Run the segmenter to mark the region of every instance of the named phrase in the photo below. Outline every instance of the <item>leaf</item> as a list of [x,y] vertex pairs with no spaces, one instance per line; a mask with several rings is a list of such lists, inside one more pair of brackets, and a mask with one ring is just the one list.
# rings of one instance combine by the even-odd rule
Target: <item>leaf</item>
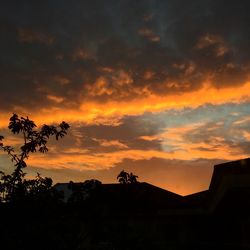
[[45,153],[48,152],[48,148],[45,146],[41,146],[39,149],[39,150],[41,153]]
[[66,130],[70,128],[70,125],[67,123],[63,121],[60,125],[59,125],[62,130]]

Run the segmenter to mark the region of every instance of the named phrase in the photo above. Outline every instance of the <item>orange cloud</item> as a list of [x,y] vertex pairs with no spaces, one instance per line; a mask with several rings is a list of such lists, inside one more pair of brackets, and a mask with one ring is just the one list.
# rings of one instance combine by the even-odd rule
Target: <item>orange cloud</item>
[[60,97],[52,95],[47,95],[47,98],[52,101],[56,103],[60,103],[63,102],[64,98],[62,97]]
[[227,102],[240,103],[243,101],[248,100],[250,96],[250,81],[245,84],[237,88],[233,87],[224,88],[220,89],[214,87],[209,84],[205,84],[201,89],[190,92],[179,94],[181,93],[163,96],[159,96],[152,94],[144,98],[140,98],[132,100],[128,102],[119,101],[119,105],[113,101],[109,101],[104,104],[99,104],[95,102],[82,103],[80,110],[93,110],[96,115],[97,116],[102,114],[104,116],[108,116],[116,114],[127,115],[138,115],[143,113],[147,111],[160,111],[168,109],[176,109],[180,108],[189,107],[195,108],[201,105],[208,103],[216,105],[227,103]]
[[244,124],[245,123],[249,123],[250,121],[250,117],[246,117],[240,120],[235,121],[234,124],[237,125]]
[[[218,88],[213,87],[210,83],[205,83],[202,88],[191,92],[182,93],[160,96],[149,92],[143,96],[128,101],[120,100],[110,100],[102,103],[92,100],[83,100],[79,108],[73,109],[68,109],[64,107],[59,107],[41,108],[39,114],[30,112],[30,110],[17,107],[13,109],[14,112],[18,112],[22,114],[28,115],[39,124],[57,122],[64,120],[70,123],[81,122],[89,124],[97,124],[99,123],[112,125],[110,124],[118,125],[121,117],[128,115],[141,115],[146,112],[158,112],[173,109],[181,109],[186,107],[195,108],[205,104],[221,105],[229,102],[234,103],[241,103],[250,99],[250,82],[248,82],[243,85],[238,87]],[[11,114],[2,113],[0,116],[0,128],[6,127],[9,118]],[[108,83],[101,81],[100,83],[105,85]],[[125,83],[128,83],[126,79]]]
[[248,141],[250,141],[250,132],[248,132],[244,131],[243,134],[244,138]]
[[[169,134],[176,135],[177,139],[171,141],[171,146],[178,146],[178,149],[172,151],[142,150],[131,150],[125,148],[121,150],[109,153],[101,153],[91,154],[87,151],[76,148],[72,149],[66,150],[60,154],[52,154],[31,156],[27,162],[32,166],[37,166],[49,169],[64,169],[87,170],[95,170],[108,169],[123,161],[124,159],[141,160],[149,160],[155,157],[163,159],[195,160],[200,158],[234,160],[247,157],[247,155],[240,152],[233,151],[230,147],[225,144],[218,146],[216,150],[213,150],[213,145],[202,143],[189,143],[184,141],[178,133],[174,133],[171,131],[164,136],[168,136]],[[205,148],[205,151],[199,148]],[[162,138],[161,134],[158,138]],[[177,130],[181,132],[181,129]],[[163,150],[165,145],[163,144]]]
[[[114,72],[109,68],[103,68],[99,70],[110,73],[108,76],[102,76],[100,77],[92,84],[87,85],[86,88],[88,92],[89,96],[93,96],[93,97],[106,95],[109,96],[117,94],[122,95],[121,89],[124,90],[124,88],[132,88],[131,84],[133,83],[133,80],[130,75],[126,72],[122,70]],[[126,96],[127,92],[126,91],[122,94]]]
[[153,42],[159,42],[160,40],[160,36],[157,35],[153,32],[154,31],[148,28],[142,28],[138,30],[138,34],[143,37],[144,37]]
[[113,146],[118,148],[119,149],[129,148],[128,147],[126,144],[122,143],[118,140],[112,140],[98,139],[94,138],[92,139],[100,143],[101,146],[106,147],[111,147]]
[[21,42],[31,43],[36,42],[44,44],[49,45],[53,44],[55,41],[55,37],[53,36],[48,35],[41,32],[39,32],[27,29],[21,28],[19,28],[18,31],[18,40]]
[[206,35],[201,37],[195,47],[197,49],[203,49],[208,47],[212,45],[216,45],[215,52],[216,56],[218,57],[222,56],[229,51],[229,47],[226,44],[224,40],[220,36],[211,34],[206,34]]
[[73,61],[89,59],[94,59],[95,57],[95,56],[85,49],[81,48],[79,48],[75,50],[72,56]]

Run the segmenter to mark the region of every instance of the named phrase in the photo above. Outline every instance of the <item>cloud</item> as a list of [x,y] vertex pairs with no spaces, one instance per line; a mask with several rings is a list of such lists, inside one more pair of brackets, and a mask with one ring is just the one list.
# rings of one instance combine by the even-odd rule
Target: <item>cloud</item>
[[127,145],[123,143],[118,140],[110,140],[100,139],[96,139],[94,138],[93,140],[98,142],[101,145],[99,146],[106,147],[114,147],[120,149],[125,149],[129,147]]
[[151,29],[147,28],[142,28],[138,30],[138,34],[141,36],[146,38],[150,41],[154,42],[158,42],[160,41],[160,37],[155,34]]
[[55,37],[51,36],[48,35],[43,33],[30,30],[22,28],[18,28],[18,39],[20,42],[27,43],[32,43],[36,42],[44,44],[49,45],[53,44],[55,41]]
[[[249,31],[250,20],[248,11],[250,2],[244,1],[240,3],[225,0],[183,1],[179,0],[157,1],[100,1],[76,1],[73,5],[66,1],[43,1],[39,3],[32,1],[21,2],[16,0],[2,5],[0,11],[0,31],[3,35],[0,41],[1,54],[0,63],[0,129],[3,133],[12,112],[30,116],[39,125],[46,123],[55,123],[65,120],[71,124],[72,131],[68,139],[61,146],[51,142],[52,147],[50,155],[30,159],[31,166],[38,168],[46,159],[48,171],[63,168],[66,172],[75,171],[72,176],[80,169],[85,171],[103,171],[127,164],[161,164],[161,160],[154,160],[155,157],[172,163],[176,160],[194,163],[194,158],[208,158],[206,164],[214,159],[231,160],[249,155],[249,133],[248,124],[250,96],[250,86],[249,71],[250,66]],[[10,143],[17,143],[10,138]]]
[[[148,96],[150,101],[157,102],[158,107],[164,101],[163,110],[179,95],[184,99],[188,99],[190,94],[198,96],[207,82],[214,92],[219,89],[231,88],[230,92],[236,86],[245,90],[244,86],[249,82],[249,62],[248,57],[249,49],[246,45],[249,19],[246,11],[248,3],[238,4],[226,3],[227,8],[223,8],[225,1],[193,1],[187,5],[178,1],[156,1],[155,3],[148,1],[134,3],[130,0],[126,3],[121,1],[105,3],[98,1],[94,3],[78,3],[69,7],[67,2],[53,3],[46,1],[36,6],[32,3],[24,6],[17,2],[14,10],[11,5],[6,3],[1,12],[2,19],[1,29],[5,35],[0,44],[4,52],[1,58],[1,92],[1,109],[12,112],[16,106],[21,107],[25,110],[38,109],[42,107],[50,107],[51,103],[46,101],[48,95],[64,97],[64,105],[71,109],[95,100],[110,108],[110,103],[132,101],[144,107]],[[161,99],[163,95],[170,98],[169,103]],[[150,107],[141,112],[156,110]],[[230,102],[232,97],[228,96],[226,101]],[[129,108],[125,113],[132,113]],[[156,41],[148,44],[148,40]],[[180,102],[179,106],[185,106]]]
[[62,103],[64,99],[64,98],[56,96],[51,95],[47,95],[47,98],[52,101],[56,103]]
[[[190,161],[201,158],[214,159],[234,160],[247,157],[249,153],[249,120],[246,114],[250,115],[246,105],[240,104],[231,104],[231,108],[226,104],[218,107],[219,109],[213,115],[207,116],[211,111],[213,107],[208,105],[194,110],[190,109],[179,111],[170,111],[162,113],[152,113],[147,115],[126,117],[122,119],[120,124],[113,125],[93,124],[87,124],[75,123],[71,124],[72,129],[62,143],[58,143],[52,140],[49,146],[51,149],[48,155],[38,155],[30,158],[29,164],[34,167],[42,166],[47,169],[76,169],[98,171],[101,169],[109,169],[114,167],[118,164],[127,159],[135,161],[142,160],[149,160],[155,157],[168,160],[175,159]],[[46,162],[46,165],[41,163]]]

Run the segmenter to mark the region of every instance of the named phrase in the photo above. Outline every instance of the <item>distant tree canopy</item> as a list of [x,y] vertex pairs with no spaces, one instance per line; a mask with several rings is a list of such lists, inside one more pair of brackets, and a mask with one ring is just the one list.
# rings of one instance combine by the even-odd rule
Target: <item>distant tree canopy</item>
[[24,178],[25,176],[23,169],[27,167],[26,161],[31,153],[38,151],[45,154],[48,150],[47,143],[50,137],[55,137],[56,140],[65,136],[70,126],[65,121],[61,122],[58,126],[48,125],[44,125],[38,130],[36,129],[37,127],[35,123],[27,117],[20,117],[16,114],[14,114],[10,119],[8,127],[13,134],[22,134],[23,141],[18,151],[11,146],[3,144],[4,137],[0,135],[0,148],[10,156],[11,160],[14,164],[15,168],[11,174],[7,175],[1,171],[0,174],[0,197],[2,201],[8,202],[16,200],[28,195],[32,196],[40,194],[45,193],[52,187],[52,179],[47,177],[43,178],[38,174],[36,178],[32,180],[27,180]]
[[122,184],[137,183],[137,179],[139,177],[135,175],[131,172],[130,174],[126,172],[123,169],[118,175],[117,177],[118,181]]

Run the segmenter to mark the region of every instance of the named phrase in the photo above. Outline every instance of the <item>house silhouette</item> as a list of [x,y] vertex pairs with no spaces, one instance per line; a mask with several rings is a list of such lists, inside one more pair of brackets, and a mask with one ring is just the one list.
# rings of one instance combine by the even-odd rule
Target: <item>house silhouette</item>
[[[156,211],[161,214],[178,213],[191,213],[189,212],[208,213],[213,212],[225,198],[231,195],[238,196],[238,203],[241,196],[242,198],[241,202],[246,202],[243,197],[250,188],[250,158],[234,161],[221,164],[215,165],[209,188],[206,190],[186,196],[182,196],[155,186],[145,182],[141,182],[130,184],[101,184],[98,197],[100,203],[106,203],[113,204],[118,210],[122,208],[132,209],[125,204],[133,204],[133,208],[143,211]],[[64,194],[64,201],[67,202],[70,198],[73,192],[68,183],[58,183],[53,187]],[[74,185],[80,187],[84,183],[74,183]],[[119,204],[123,204],[123,206],[119,208]]]
[[0,209],[2,215],[0,231],[1,235],[1,245],[3,249],[54,249],[119,250],[164,250],[168,249],[181,250],[185,249],[196,250],[250,250],[250,158],[242,160],[224,163],[214,166],[214,170],[209,188],[204,191],[185,196],[179,195],[147,183],[117,184],[101,184],[100,182],[91,180],[83,183],[58,183],[53,188],[65,194],[64,201],[56,199],[43,200],[32,203],[27,201],[20,204],[2,203]]
[[[88,241],[84,238],[80,239],[79,249],[86,249],[195,249],[204,250],[208,249],[245,250],[250,250],[250,158],[215,165],[209,188],[204,191],[185,196],[179,195],[144,182],[131,184],[102,184],[98,189],[97,194],[91,202],[82,204],[90,204],[90,210],[93,211],[96,223],[92,221],[91,224],[95,229],[93,233],[89,233]],[[67,183],[55,184],[55,188],[65,193],[67,200],[71,194]],[[72,208],[75,209],[80,206],[80,212],[86,205],[81,206],[81,202]],[[81,232],[84,236],[89,231],[85,229]],[[76,186],[81,186],[81,183],[76,183]]]

